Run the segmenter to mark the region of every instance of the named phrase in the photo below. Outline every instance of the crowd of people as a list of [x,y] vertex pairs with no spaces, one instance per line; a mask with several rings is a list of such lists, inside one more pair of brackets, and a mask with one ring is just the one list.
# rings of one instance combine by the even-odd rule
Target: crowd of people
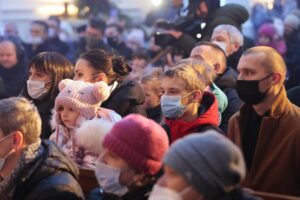
[[[240,27],[249,17],[247,10],[240,5],[230,4],[221,7],[219,0],[197,0],[190,4],[188,17],[191,11],[194,19],[201,19],[201,27],[194,27],[188,31],[170,28],[162,30],[159,22],[153,25],[153,34],[149,37],[140,25],[127,30],[119,21],[106,21],[97,17],[90,18],[87,24],[78,28],[77,33],[78,37],[75,41],[60,28],[60,18],[51,16],[46,20],[33,21],[30,26],[30,37],[27,42],[20,39],[16,27],[7,23],[0,41],[0,200],[46,200],[50,199],[131,200],[251,200],[260,199],[259,192],[280,195],[300,197],[300,128],[297,124],[300,119],[300,63],[297,49],[300,44],[300,10],[295,10],[283,16],[267,11],[267,15],[251,16],[255,30],[255,39],[244,36]],[[79,181],[80,169],[92,170],[99,186],[84,194]],[[182,1],[172,1],[181,13]],[[165,37],[157,37],[158,31]],[[264,9],[257,5],[255,9]],[[275,196],[263,198],[268,200]]]

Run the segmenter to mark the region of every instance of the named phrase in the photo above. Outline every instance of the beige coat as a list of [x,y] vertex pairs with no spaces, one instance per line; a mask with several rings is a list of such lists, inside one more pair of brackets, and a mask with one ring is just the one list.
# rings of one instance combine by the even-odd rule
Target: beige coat
[[[283,194],[295,196],[300,196],[300,109],[289,101],[286,95],[286,91],[283,87],[277,98],[273,104],[270,111],[270,115],[263,117],[256,147],[252,163],[252,167],[247,176],[243,186],[259,191]],[[245,111],[245,105],[230,120],[228,131],[229,138],[235,143],[241,147],[242,143],[241,136],[242,138],[241,127],[243,123],[243,116],[248,114]]]

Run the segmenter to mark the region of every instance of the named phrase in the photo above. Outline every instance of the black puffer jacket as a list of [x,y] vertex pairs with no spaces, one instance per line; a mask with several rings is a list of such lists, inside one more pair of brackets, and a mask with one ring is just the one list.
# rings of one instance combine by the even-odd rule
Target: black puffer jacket
[[[241,25],[248,19],[249,15],[247,9],[240,5],[236,4],[228,4],[224,6],[217,9],[210,13],[206,20],[205,19],[206,26],[202,29],[200,24],[196,26],[190,31],[188,33],[186,32],[173,44],[184,51],[185,55],[190,55],[191,50],[192,50],[197,42],[202,41],[210,41],[214,28],[222,24],[229,24],[234,26],[239,29],[241,29]],[[203,36],[199,40],[196,36],[200,34],[199,33]]]
[[224,112],[222,114],[222,121],[220,127],[225,133],[227,132],[228,124],[230,119],[232,115],[238,111],[242,103],[242,102],[239,97],[235,88],[236,88],[236,83],[237,77],[238,75],[236,71],[230,67],[228,67],[223,74],[223,75],[215,80],[215,84],[224,92],[227,97],[228,101],[228,105]]
[[75,164],[60,151],[58,147],[51,142],[47,140],[42,142],[41,148],[44,148],[44,153],[41,159],[31,164],[30,168],[21,175],[16,183],[16,189],[13,196],[12,200],[80,200],[84,199],[84,195],[78,182],[77,183],[79,171]]
[[102,107],[113,110],[123,117],[129,114],[134,113],[140,114],[144,116],[146,116],[146,111],[141,107],[145,100],[145,95],[142,88],[140,84],[134,81],[125,81],[123,82],[118,84],[117,88],[113,91],[108,99],[102,103],[101,107]]

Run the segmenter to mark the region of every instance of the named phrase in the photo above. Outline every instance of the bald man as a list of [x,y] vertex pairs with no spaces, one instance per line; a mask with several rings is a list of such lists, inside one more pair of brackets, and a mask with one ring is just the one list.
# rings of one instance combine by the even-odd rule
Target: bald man
[[244,155],[247,164],[248,174],[243,186],[259,191],[281,194],[296,196],[300,196],[300,112],[300,108],[294,105],[288,100],[284,85],[287,69],[282,57],[273,48],[260,46],[249,49],[243,53],[237,68],[239,72],[237,83],[237,90],[240,97],[245,103],[238,112],[230,119],[228,131],[229,138],[235,143],[240,146]]
[[191,53],[190,57],[202,59],[206,62],[211,65],[217,74],[217,78],[213,81],[225,94],[228,100],[228,105],[222,114],[222,119],[220,127],[226,134],[228,126],[230,117],[238,111],[242,103],[239,97],[235,88],[236,86],[237,72],[233,69],[231,67],[227,67],[226,60],[226,56],[224,51],[217,45],[211,42],[200,42],[193,49]]

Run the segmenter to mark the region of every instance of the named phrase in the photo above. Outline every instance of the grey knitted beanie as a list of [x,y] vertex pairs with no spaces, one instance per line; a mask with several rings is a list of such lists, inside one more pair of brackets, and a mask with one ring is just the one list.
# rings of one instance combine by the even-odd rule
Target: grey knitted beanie
[[192,186],[208,199],[216,199],[222,194],[231,192],[240,185],[246,174],[245,163],[241,152],[239,148],[224,136],[214,130],[210,130],[203,133],[199,133],[191,134],[175,142],[167,153],[164,158],[164,164],[169,166],[183,176],[186,180]]

